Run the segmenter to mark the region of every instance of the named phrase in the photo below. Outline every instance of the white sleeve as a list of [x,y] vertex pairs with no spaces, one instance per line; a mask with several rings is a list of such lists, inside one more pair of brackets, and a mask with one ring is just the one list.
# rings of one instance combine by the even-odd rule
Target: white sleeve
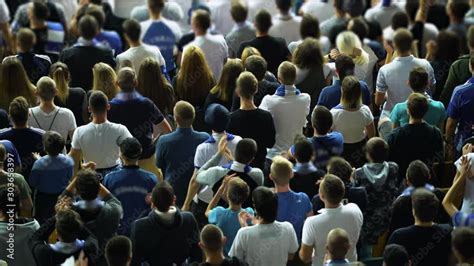
[[194,158],[194,167],[199,168],[201,168],[207,161],[205,160],[204,151],[204,143],[197,146],[196,150]]
[[0,0],[0,23],[8,23],[10,19],[10,15],[8,7],[5,2],[4,0]]
[[298,250],[299,246],[296,233],[292,225],[288,223],[288,231],[289,235],[288,238],[290,242],[289,249],[288,253],[296,253]]
[[73,134],[71,145],[73,149],[81,150],[81,146],[80,139],[79,130],[75,130]]
[[71,131],[76,129],[77,127],[76,121],[73,113],[69,109],[65,109],[67,110],[69,125],[68,126],[68,131]]
[[259,108],[266,111],[269,111],[269,108],[267,103],[269,95],[266,95],[262,100],[260,105]]
[[307,245],[305,246],[310,246],[314,247],[316,243],[315,234],[315,232],[314,232],[311,224],[309,223],[313,220],[311,219],[306,219],[306,220],[303,226],[302,237],[302,244]]

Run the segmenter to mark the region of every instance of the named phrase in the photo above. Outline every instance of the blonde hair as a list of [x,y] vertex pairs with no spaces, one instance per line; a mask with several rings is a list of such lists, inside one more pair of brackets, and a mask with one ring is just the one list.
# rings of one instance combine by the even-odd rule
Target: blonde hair
[[53,79],[56,84],[57,94],[56,98],[57,97],[63,105],[64,104],[65,104],[69,95],[69,91],[70,73],[68,68],[67,65],[61,62],[56,62],[51,66],[49,74],[49,77]]
[[229,59],[224,66],[222,72],[219,82],[211,89],[210,94],[216,94],[220,101],[226,102],[233,98],[232,97],[236,87],[236,81],[240,74],[244,71],[244,67],[240,59]]
[[249,47],[251,46],[244,48],[244,49],[241,56],[242,64],[245,65],[246,59],[251,56],[255,55],[260,56],[262,56],[259,50],[253,47]]
[[194,107],[188,102],[186,101],[178,101],[175,106],[174,109],[174,114],[176,122],[178,123],[180,127],[188,127],[192,126],[193,123],[195,118],[195,111]]
[[[353,58],[353,60],[356,65],[362,65],[368,63],[369,59],[369,57],[367,53],[362,49],[362,44],[360,40],[356,34],[351,31],[344,31],[339,34],[336,39],[336,46],[340,53],[347,55]],[[352,57],[353,53],[353,49],[357,48],[361,50],[361,55],[360,55],[356,57]]]
[[93,68],[93,86],[92,90],[97,90],[101,91],[106,95],[108,99],[113,99],[119,91],[117,84],[117,77],[115,72],[113,68],[108,65],[104,63],[96,63]]
[[8,110],[11,101],[15,98],[19,96],[23,96],[28,102],[31,106],[35,106],[37,103],[35,92],[36,94],[36,87],[31,83],[23,66],[21,62],[15,57],[7,57],[0,66],[1,67],[0,84],[0,109]]
[[178,99],[189,101],[192,105],[197,106],[203,105],[210,90],[215,84],[212,73],[205,58],[203,51],[198,47],[193,45],[185,49],[182,60],[181,68],[177,76],[176,84],[176,88],[175,88]]
[[278,77],[282,84],[285,85],[294,85],[294,83],[296,79],[296,68],[294,64],[290,62],[286,61],[285,61],[280,64],[280,65],[278,69]]
[[277,184],[280,185],[284,185],[288,184],[293,174],[293,164],[287,159],[281,156],[277,156],[272,159],[271,169],[270,172],[272,180]]
[[139,69],[137,78],[138,82],[137,87],[137,91],[144,96],[147,97],[155,103],[160,110],[165,114],[171,114],[173,107],[175,103],[175,98],[174,93],[171,88],[168,82],[164,76],[161,71],[160,66],[157,61],[152,58],[146,58],[141,64]]
[[360,83],[358,79],[354,76],[346,76],[342,82],[341,91],[341,98],[340,102],[343,108],[346,109],[355,109],[359,108],[362,104],[362,95]]

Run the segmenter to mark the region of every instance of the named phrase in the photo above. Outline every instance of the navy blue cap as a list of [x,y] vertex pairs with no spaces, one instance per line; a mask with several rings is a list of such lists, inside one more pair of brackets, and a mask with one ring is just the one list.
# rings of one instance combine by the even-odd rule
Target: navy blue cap
[[204,120],[207,126],[208,126],[213,130],[220,133],[221,132],[225,131],[228,125],[230,120],[230,116],[229,112],[227,108],[219,104],[210,104],[206,110]]

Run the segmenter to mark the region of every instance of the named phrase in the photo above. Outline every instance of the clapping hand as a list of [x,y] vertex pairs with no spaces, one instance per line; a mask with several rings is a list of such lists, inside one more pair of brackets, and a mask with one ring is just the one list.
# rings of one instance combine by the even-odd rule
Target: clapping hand
[[55,206],[55,210],[56,214],[61,211],[64,210],[71,208],[72,204],[72,198],[67,196],[63,196],[59,197],[57,202]]
[[249,213],[245,211],[241,211],[239,214],[239,222],[242,228],[243,227],[247,227],[248,225],[248,221],[251,221],[252,226],[253,225],[257,224],[257,221],[255,216],[250,214]]
[[461,157],[460,168],[459,170],[461,178],[462,177],[471,177],[471,160],[467,157],[469,156],[465,155]]
[[227,160],[232,161],[234,160],[232,153],[228,147],[227,146],[227,142],[228,142],[226,137],[224,135],[220,140],[218,146],[218,153],[224,156]]

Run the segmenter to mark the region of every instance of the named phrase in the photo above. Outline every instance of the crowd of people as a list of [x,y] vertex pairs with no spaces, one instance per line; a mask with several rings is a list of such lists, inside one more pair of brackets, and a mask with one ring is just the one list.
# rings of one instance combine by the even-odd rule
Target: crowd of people
[[429,266],[474,265],[474,83],[474,1],[460,0],[39,0],[0,0],[0,215],[0,264],[13,266],[92,265],[126,266],[243,265],[257,266],[302,265],[327,266],[342,265]]

